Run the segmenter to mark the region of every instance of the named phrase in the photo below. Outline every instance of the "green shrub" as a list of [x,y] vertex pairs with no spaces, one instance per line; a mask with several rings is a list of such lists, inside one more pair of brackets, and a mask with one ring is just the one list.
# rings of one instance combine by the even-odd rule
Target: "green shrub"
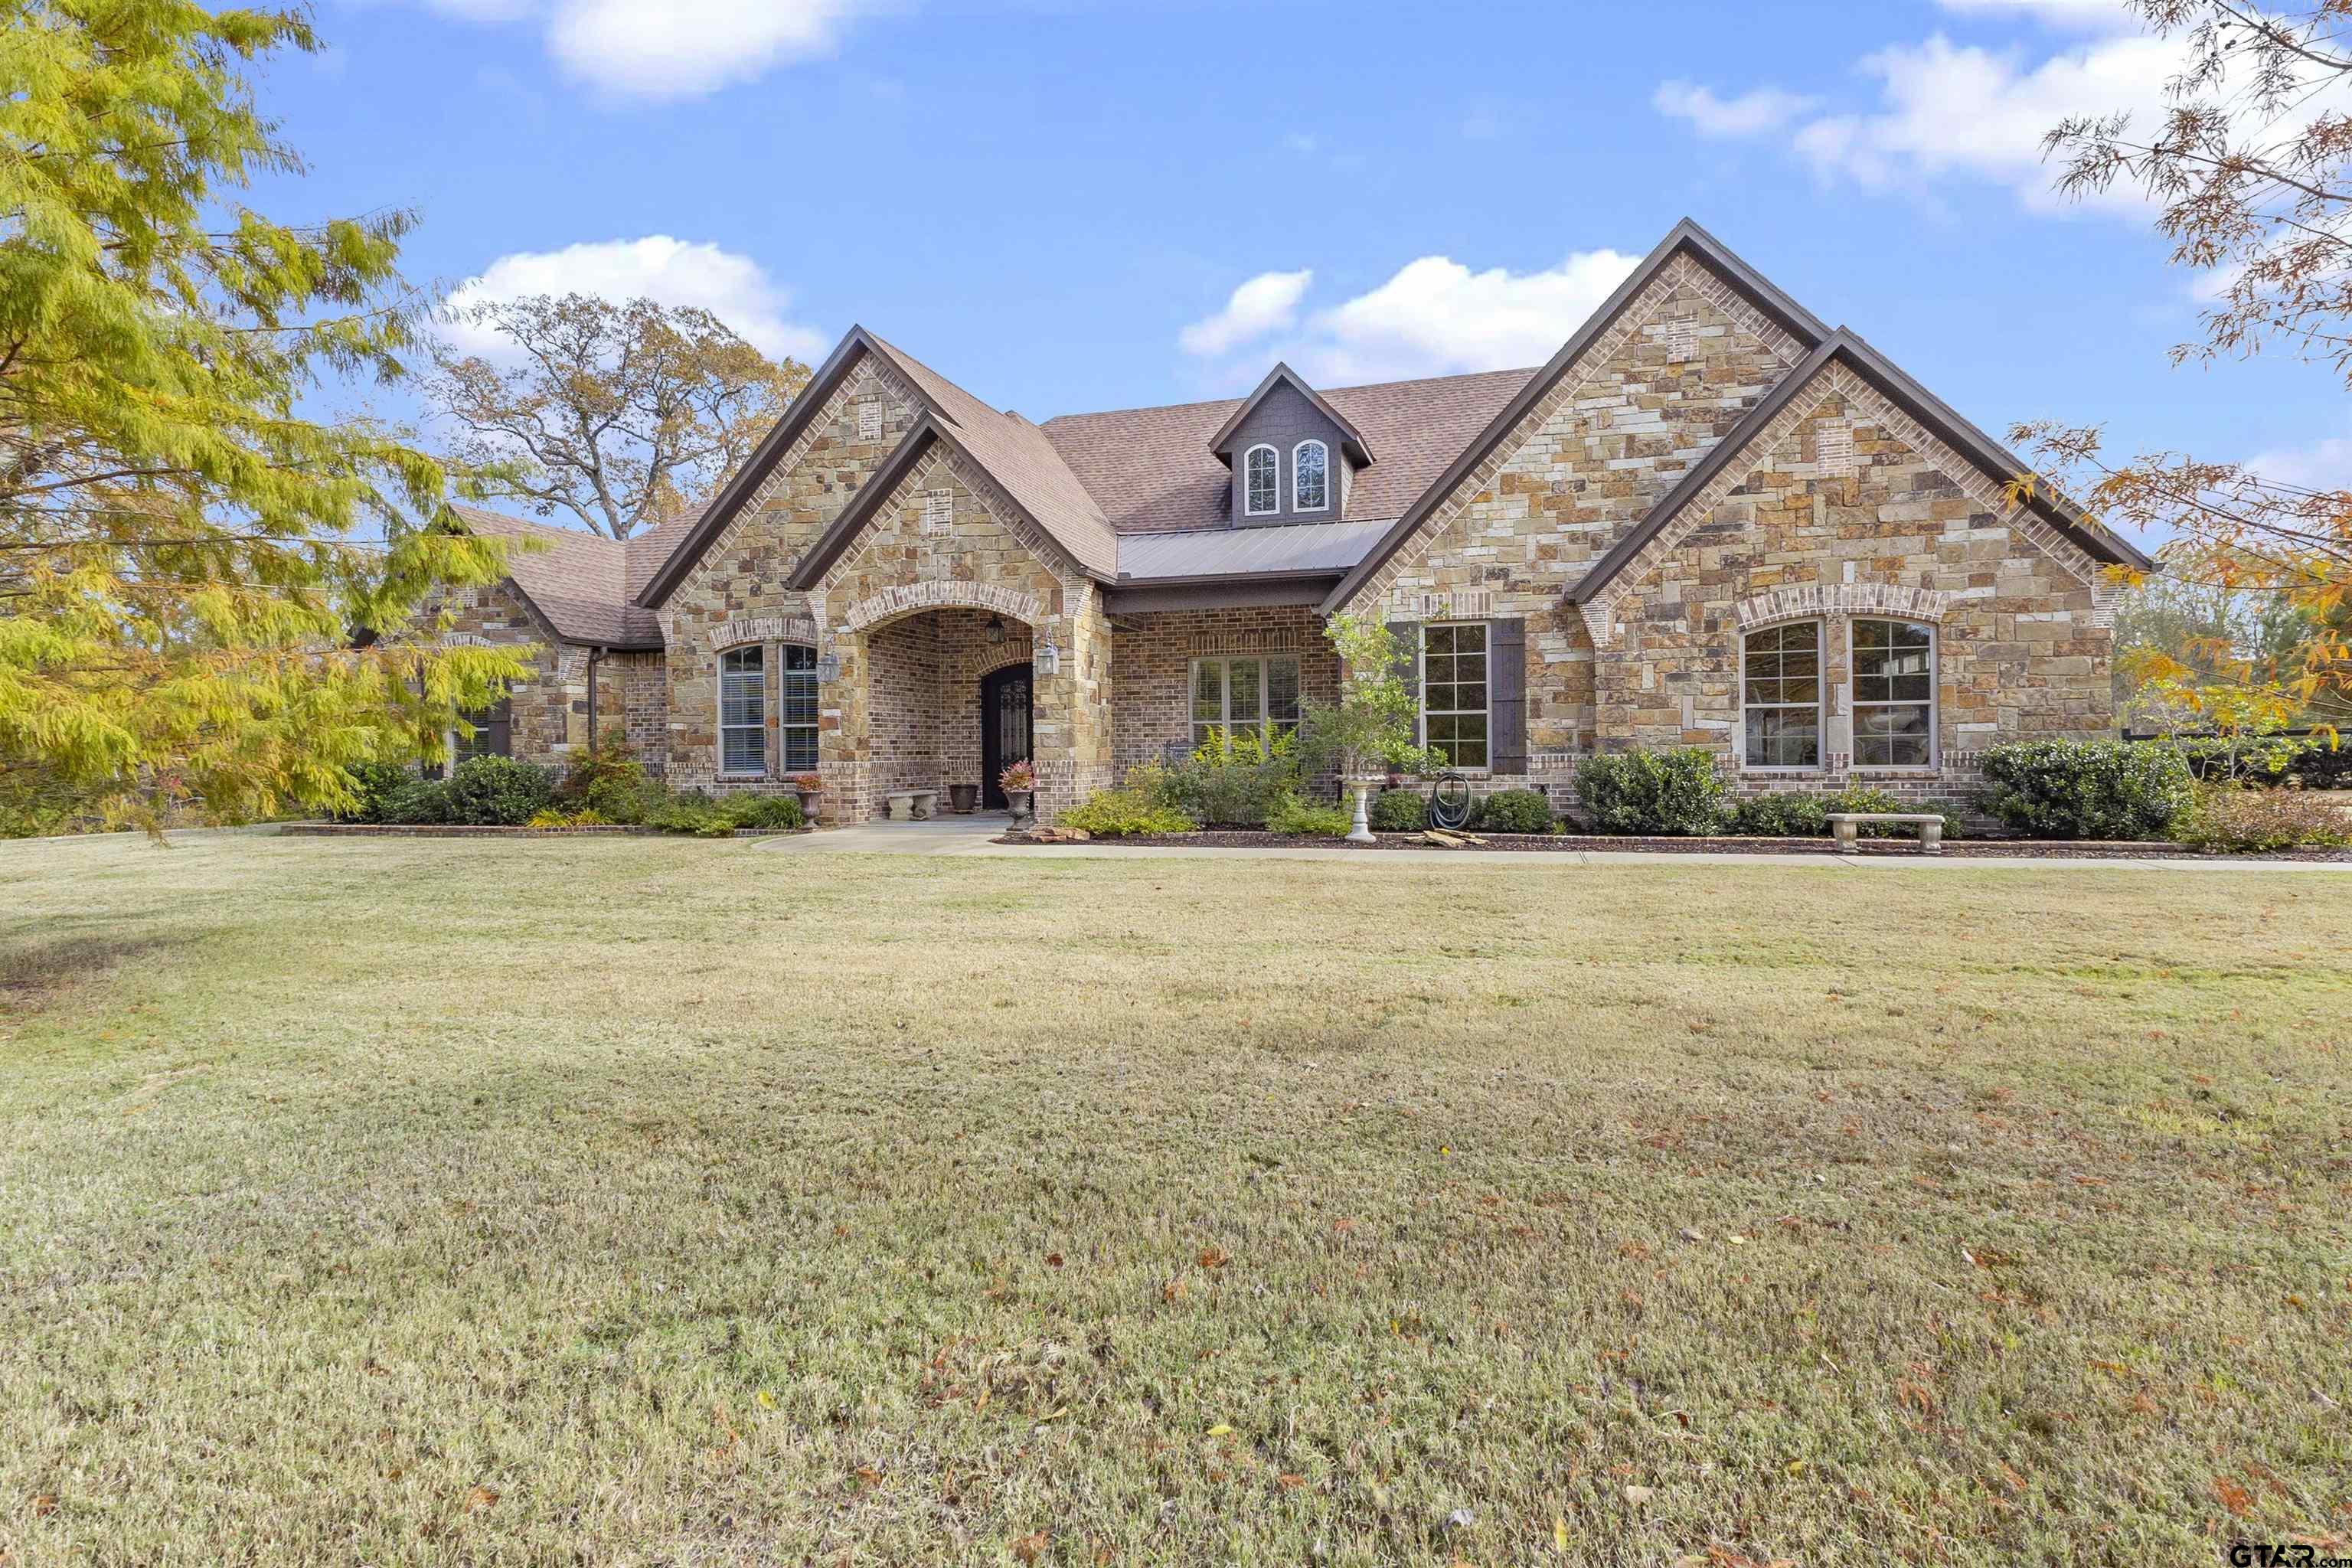
[[1167,771],[1153,763],[1134,769],[1121,785],[1097,793],[1060,816],[1057,826],[1081,830],[1097,837],[1118,837],[1185,833],[1195,827],[1192,819],[1166,799]]
[[1694,836],[1717,833],[1729,817],[1726,789],[1709,753],[1695,747],[1665,752],[1642,750],[1589,757],[1578,766],[1577,781],[1586,819],[1598,833],[1640,836]]
[[467,759],[453,769],[446,784],[452,821],[478,826],[521,826],[553,802],[553,786],[546,770],[503,756],[484,755]]
[[2345,797],[2336,792],[2308,791],[2294,787],[2263,788],[2210,782],[2197,786],[2188,807],[2172,822],[2172,836],[2180,844],[2204,850],[2265,851],[2304,847],[2341,847],[2352,844],[2352,813],[2339,805]]
[[663,797],[649,804],[644,816],[644,824],[665,833],[695,835],[715,824],[731,834],[733,823],[722,816],[716,802],[701,792],[687,792]]
[[1290,733],[1277,733],[1269,748],[1253,730],[1230,733],[1218,729],[1182,763],[1164,770],[1162,798],[1195,821],[1211,826],[1256,827],[1265,826],[1278,798],[1297,791],[1300,776]]
[[336,814],[335,821],[365,824],[383,824],[391,820],[385,813],[394,795],[416,777],[408,768],[393,763],[363,762],[346,767],[355,799],[352,805]]
[[1383,789],[1370,801],[1368,814],[1370,826],[1377,832],[1417,832],[1427,826],[1427,801],[1417,792],[1408,788]]
[[1738,801],[1730,829],[1740,836],[1766,837],[1816,837],[1828,836],[1830,829],[1825,816],[1830,809],[1823,795],[1807,792],[1787,792],[1754,795]]
[[718,814],[730,827],[765,830],[793,829],[803,826],[804,818],[797,795],[773,795],[738,794],[730,796],[717,807]]
[[1533,789],[1512,789],[1496,793],[1481,802],[1474,817],[1474,828],[1484,832],[1511,834],[1549,834],[1558,830],[1547,795]]
[[2031,837],[2052,839],[2140,840],[2164,837],[2173,821],[2189,806],[2193,787],[2188,764],[2177,750],[2154,742],[2049,741],[1997,746],[1983,753],[1983,770],[1992,787],[1985,801],[1986,811],[2011,829]]
[[457,821],[447,782],[410,776],[381,800],[379,822],[389,826],[446,826]]
[[629,754],[621,738],[606,733],[594,748],[575,752],[556,791],[557,798],[572,808],[592,810],[610,823],[639,824],[658,797],[660,786],[648,779],[643,767]]
[[1352,812],[1346,807],[1308,803],[1291,792],[1278,796],[1270,808],[1265,825],[1269,831],[1279,834],[1336,837],[1344,837],[1352,828]]

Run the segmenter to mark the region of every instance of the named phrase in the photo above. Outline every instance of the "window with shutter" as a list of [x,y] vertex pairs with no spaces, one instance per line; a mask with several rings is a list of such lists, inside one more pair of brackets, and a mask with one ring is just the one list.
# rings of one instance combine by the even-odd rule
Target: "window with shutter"
[[1483,623],[1426,625],[1423,629],[1422,706],[1424,743],[1442,753],[1451,768],[1485,769],[1490,764],[1490,727],[1488,627]]

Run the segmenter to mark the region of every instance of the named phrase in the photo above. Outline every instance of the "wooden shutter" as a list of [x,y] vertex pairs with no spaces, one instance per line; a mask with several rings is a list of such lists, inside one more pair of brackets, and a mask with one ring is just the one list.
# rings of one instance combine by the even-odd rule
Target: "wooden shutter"
[[1488,622],[1491,770],[1497,774],[1522,774],[1528,771],[1526,684],[1527,670],[1525,618],[1508,618]]

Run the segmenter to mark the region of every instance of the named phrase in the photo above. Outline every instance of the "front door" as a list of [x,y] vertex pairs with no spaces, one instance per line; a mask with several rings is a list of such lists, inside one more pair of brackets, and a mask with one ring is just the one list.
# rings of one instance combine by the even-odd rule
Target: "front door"
[[981,726],[982,740],[982,800],[987,808],[1007,808],[1008,802],[998,782],[1002,771],[1013,763],[1033,758],[1032,700],[1032,671],[1029,666],[1012,666],[983,678],[981,691]]

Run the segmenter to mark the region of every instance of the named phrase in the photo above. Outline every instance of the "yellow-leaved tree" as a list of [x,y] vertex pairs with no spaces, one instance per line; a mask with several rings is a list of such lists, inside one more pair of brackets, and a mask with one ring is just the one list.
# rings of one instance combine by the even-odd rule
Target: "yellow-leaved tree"
[[[2202,339],[2173,350],[2175,363],[2281,350],[2329,367],[2352,388],[2352,0],[2303,0],[2266,9],[2238,0],[2120,0],[2127,14],[2181,50],[2166,111],[2151,122],[2123,115],[2074,117],[2051,130],[2044,145],[2060,163],[2059,189],[2076,196],[2136,186],[2149,199],[2175,264],[2204,273],[2215,301],[2202,315]],[[2163,563],[2193,592],[2211,593],[2266,635],[2253,640],[2225,628],[2176,646],[2148,642],[2128,655],[2133,678],[2213,729],[2268,729],[2295,718],[2332,731],[2352,702],[2352,491],[2187,453],[2155,450],[2120,460],[2106,454],[2099,430],[2042,422],[2012,430],[2108,524],[2170,535]],[[2284,658],[2276,635],[2282,615],[2293,623]]]
[[402,378],[419,313],[395,268],[406,213],[296,224],[274,221],[236,199],[255,176],[299,171],[299,161],[257,109],[245,69],[272,51],[316,47],[300,12],[210,8],[188,0],[20,0],[0,5],[0,830],[94,818],[143,822],[247,816],[348,801],[347,763],[425,754],[456,709],[483,706],[524,668],[511,654],[476,647],[442,647],[421,609],[443,590],[502,575],[499,544],[448,528],[445,468],[371,420],[323,424],[305,416],[302,400],[330,378]]

